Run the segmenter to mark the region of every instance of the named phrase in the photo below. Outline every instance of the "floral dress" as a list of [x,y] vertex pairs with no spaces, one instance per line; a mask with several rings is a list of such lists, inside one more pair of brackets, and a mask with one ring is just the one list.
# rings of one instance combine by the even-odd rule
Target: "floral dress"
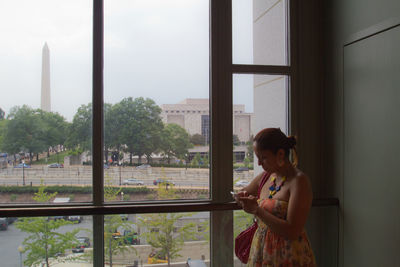
[[[316,267],[315,259],[306,233],[304,229],[297,239],[291,240],[273,232],[260,220],[258,220],[258,227],[253,238],[248,262],[247,267]],[[288,206],[288,202],[276,199],[271,199],[267,198],[259,201],[259,206],[281,219],[286,219],[287,210]]]

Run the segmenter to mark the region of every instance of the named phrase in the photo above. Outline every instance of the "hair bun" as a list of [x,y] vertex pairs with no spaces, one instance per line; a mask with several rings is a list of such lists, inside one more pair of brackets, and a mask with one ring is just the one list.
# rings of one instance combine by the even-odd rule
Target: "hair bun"
[[296,137],[294,136],[289,136],[287,139],[288,148],[293,148],[297,143]]

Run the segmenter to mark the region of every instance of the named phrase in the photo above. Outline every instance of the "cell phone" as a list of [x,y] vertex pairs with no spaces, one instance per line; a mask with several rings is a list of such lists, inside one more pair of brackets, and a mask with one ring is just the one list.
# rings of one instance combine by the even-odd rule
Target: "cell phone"
[[233,198],[235,198],[237,195],[235,192],[231,191],[230,192]]

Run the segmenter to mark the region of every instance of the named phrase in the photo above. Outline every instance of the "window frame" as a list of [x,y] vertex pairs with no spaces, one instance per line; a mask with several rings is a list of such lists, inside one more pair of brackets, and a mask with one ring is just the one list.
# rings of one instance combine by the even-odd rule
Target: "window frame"
[[236,204],[232,202],[230,191],[233,187],[232,177],[233,173],[232,162],[233,158],[232,147],[233,117],[232,84],[234,74],[280,74],[289,77],[288,124],[289,133],[296,130],[296,104],[290,99],[296,99],[295,89],[297,82],[297,56],[295,47],[297,37],[296,22],[297,1],[287,0],[287,29],[286,33],[287,39],[288,66],[232,64],[232,0],[209,0],[210,12],[210,118],[210,200],[163,201],[159,202],[106,203],[104,199],[103,136],[104,123],[103,118],[104,90],[103,86],[104,54],[104,0],[93,0],[93,56],[92,75],[93,135],[92,148],[93,163],[92,167],[93,173],[92,183],[93,189],[93,198],[91,203],[74,203],[54,205],[21,204],[17,205],[0,205],[0,212],[7,217],[59,216],[76,215],[93,215],[93,266],[104,266],[104,215],[111,214],[204,211],[210,212],[210,260],[212,266],[233,266],[233,210],[238,208]]

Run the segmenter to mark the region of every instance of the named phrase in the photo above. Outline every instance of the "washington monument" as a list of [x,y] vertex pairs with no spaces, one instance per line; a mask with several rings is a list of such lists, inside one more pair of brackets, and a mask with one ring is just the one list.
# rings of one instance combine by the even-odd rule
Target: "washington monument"
[[42,51],[42,70],[41,91],[41,109],[44,111],[50,112],[51,110],[50,86],[50,54],[49,49],[47,43],[44,44]]

